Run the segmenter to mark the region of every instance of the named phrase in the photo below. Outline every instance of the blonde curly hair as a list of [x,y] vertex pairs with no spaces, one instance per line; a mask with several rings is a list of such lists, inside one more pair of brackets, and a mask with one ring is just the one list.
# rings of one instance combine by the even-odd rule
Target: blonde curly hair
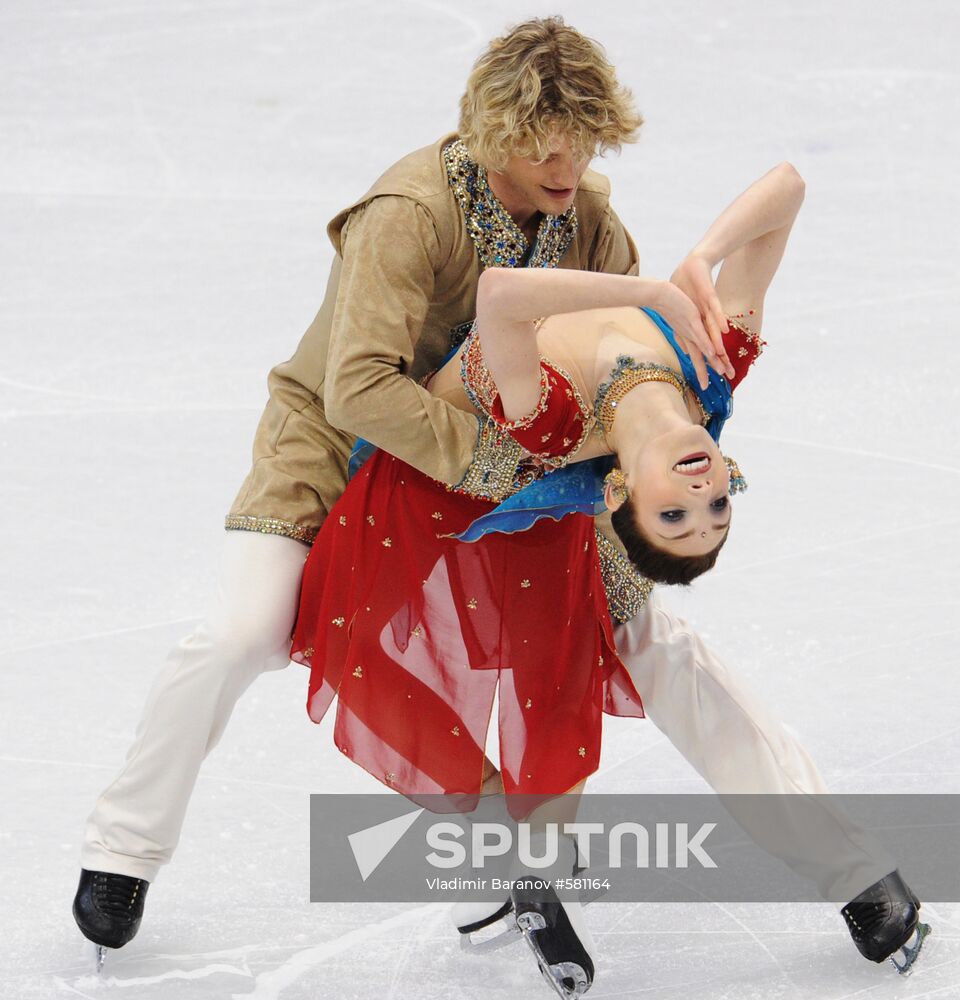
[[635,141],[643,120],[635,106],[631,91],[620,84],[601,46],[555,17],[525,21],[493,41],[475,63],[460,102],[459,135],[475,160],[490,169],[502,171],[511,154],[542,163],[550,154],[557,135],[568,137],[575,152],[589,159],[610,149],[619,150],[623,143]]

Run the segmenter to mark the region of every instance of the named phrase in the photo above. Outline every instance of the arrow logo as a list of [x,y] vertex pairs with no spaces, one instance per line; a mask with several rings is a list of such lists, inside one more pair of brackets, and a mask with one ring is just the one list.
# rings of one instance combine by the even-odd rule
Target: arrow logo
[[424,810],[422,808],[351,834],[347,838],[363,881],[367,880]]

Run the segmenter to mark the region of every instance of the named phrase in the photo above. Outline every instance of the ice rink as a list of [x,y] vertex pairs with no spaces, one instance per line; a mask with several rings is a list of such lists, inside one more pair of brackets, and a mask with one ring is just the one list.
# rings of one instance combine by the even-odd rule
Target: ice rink
[[[290,355],[320,302],[332,254],[323,227],[397,157],[452,130],[467,69],[488,39],[523,17],[557,12],[604,44],[647,119],[639,144],[594,165],[613,179],[614,205],[640,245],[643,272],[664,278],[709,222],[747,184],[784,158],[807,179],[807,199],[766,308],[766,355],[742,393],[724,443],[752,483],[717,569],[685,594],[663,594],[799,734],[837,792],[960,792],[957,560],[960,555],[960,398],[957,354],[960,110],[956,48],[960,15],[949,0],[612,3],[268,0],[4,2],[0,8],[0,501],[9,514],[0,523],[1,995],[12,1000],[78,997],[141,1000],[550,997],[523,945],[494,956],[462,956],[444,906],[311,905],[308,900],[308,793],[381,789],[333,748],[330,720],[316,728],[305,714],[306,672],[296,666],[263,676],[241,701],[224,739],[203,769],[176,858],[151,889],[142,931],[96,979],[70,913],[84,818],[126,754],[149,685],[170,646],[201,616],[216,573],[224,515],[246,471],[269,368]],[[595,905],[587,913],[601,951],[592,998],[815,1000],[960,998],[960,903],[924,906],[935,933],[913,978],[858,956],[835,909],[827,904]],[[606,720],[603,761],[591,791],[705,791],[707,787],[649,721]]]

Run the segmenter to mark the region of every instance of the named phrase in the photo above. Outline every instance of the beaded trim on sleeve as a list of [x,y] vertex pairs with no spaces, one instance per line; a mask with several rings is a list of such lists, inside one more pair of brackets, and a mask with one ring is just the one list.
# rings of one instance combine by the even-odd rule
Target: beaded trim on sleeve
[[446,487],[451,492],[464,493],[477,498],[490,500],[499,503],[535,478],[522,462],[525,452],[517,442],[490,417],[478,416],[478,437],[471,461],[461,481],[454,486]]
[[576,235],[579,224],[574,206],[561,215],[546,215],[541,221],[532,252],[523,233],[489,187],[486,170],[471,159],[463,140],[456,139],[445,147],[442,154],[449,184],[463,212],[467,230],[474,244],[483,267],[556,267]]
[[284,536],[309,545],[313,543],[320,528],[302,525],[274,518],[239,515],[228,515],[225,519],[225,530],[240,530]]
[[745,336],[748,341],[756,346],[756,356],[759,357],[767,343],[759,334],[747,328],[743,323],[739,322],[737,317],[729,317],[728,315],[727,320],[728,325],[737,329]]
[[[460,375],[465,392],[473,406],[487,415],[491,413],[494,402],[498,394],[497,386],[484,362],[480,340],[475,323],[467,339],[467,345],[462,353]],[[540,359],[540,395],[535,408],[528,414],[516,420],[499,424],[506,431],[527,429],[546,408],[549,391],[548,375]]]
[[[484,362],[479,336],[474,322],[461,357],[461,380],[466,395],[474,407],[482,413],[489,416],[498,393],[496,384]],[[579,439],[562,455],[532,452],[538,459],[551,468],[560,468],[566,465],[577,452],[592,429],[593,415],[572,378],[561,368],[551,362],[547,362],[568,384],[567,392],[574,400],[582,416],[583,429]],[[547,408],[549,392],[549,373],[544,366],[545,359],[541,356],[540,381],[540,396],[536,408],[529,414],[517,420],[498,424],[504,431],[523,430],[530,426]]]
[[611,540],[595,529],[601,573],[605,589],[610,616],[616,624],[623,624],[635,617],[642,609],[654,587],[654,582],[642,576]]

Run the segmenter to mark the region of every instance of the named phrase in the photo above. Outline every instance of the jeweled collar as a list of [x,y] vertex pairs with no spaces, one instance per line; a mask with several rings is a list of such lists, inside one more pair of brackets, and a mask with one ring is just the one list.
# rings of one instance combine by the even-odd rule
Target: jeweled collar
[[576,211],[573,206],[561,215],[545,215],[540,223],[534,246],[530,248],[521,230],[489,187],[486,169],[471,159],[462,140],[456,139],[443,148],[443,157],[449,183],[463,212],[468,232],[476,248],[483,267],[556,267],[579,229]]

